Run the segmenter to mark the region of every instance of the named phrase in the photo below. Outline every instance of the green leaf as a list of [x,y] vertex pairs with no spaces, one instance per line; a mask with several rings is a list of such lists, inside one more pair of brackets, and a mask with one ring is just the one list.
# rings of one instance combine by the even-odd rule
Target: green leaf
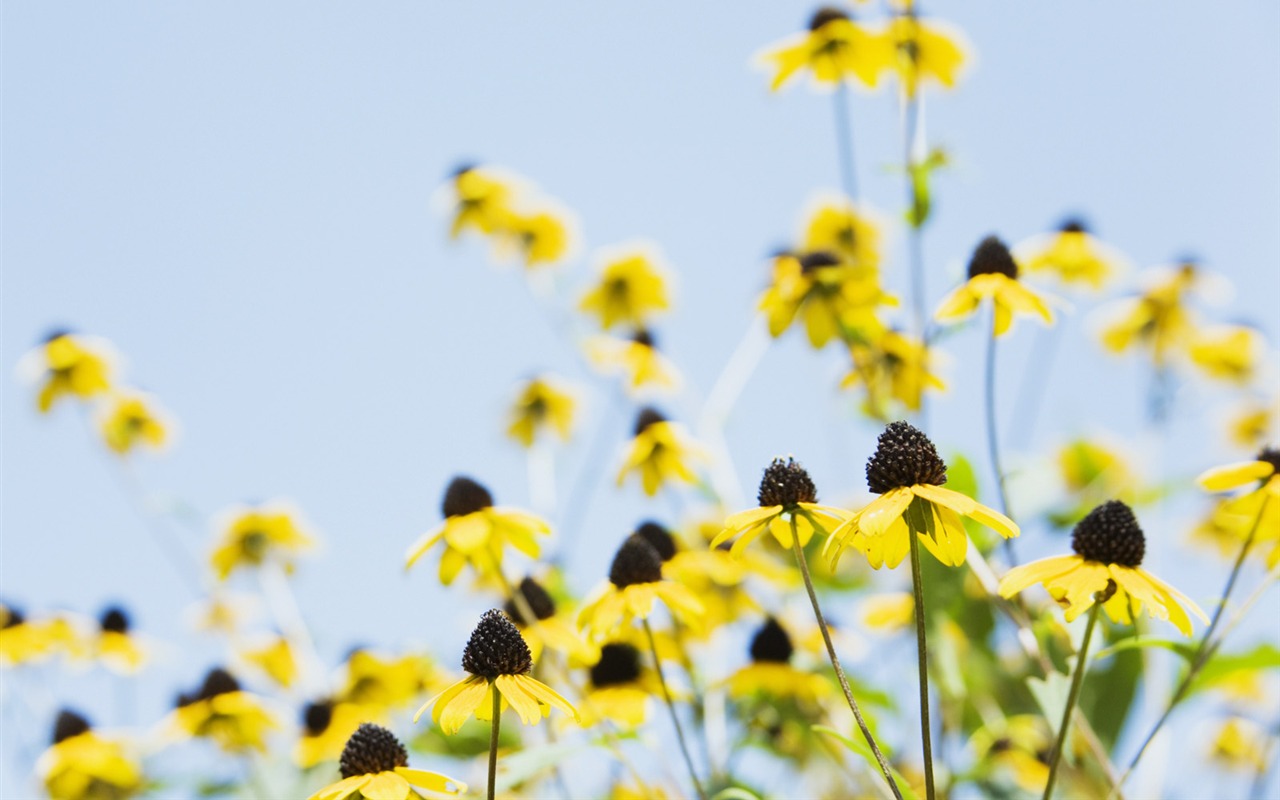
[[762,800],[759,796],[745,789],[734,787],[729,787],[715,794],[711,800]]
[[1176,640],[1151,637],[1130,637],[1121,640],[1099,651],[1094,658],[1098,660],[1111,655],[1134,649],[1158,647],[1176,653],[1189,661],[1194,654],[1194,648],[1185,642]]
[[[851,739],[833,728],[821,725],[813,725],[812,730],[826,734],[838,740],[849,750],[862,758],[868,764],[876,780],[883,779],[880,766],[868,745],[863,741]],[[897,770],[890,766],[890,771],[902,794],[904,800],[920,800],[909,783]]]
[[1260,671],[1280,668],[1280,648],[1265,642],[1246,652],[1224,655],[1216,655],[1201,669],[1200,673],[1193,682],[1187,693],[1188,697],[1196,693],[1213,687],[1225,682],[1239,673],[1246,671]]

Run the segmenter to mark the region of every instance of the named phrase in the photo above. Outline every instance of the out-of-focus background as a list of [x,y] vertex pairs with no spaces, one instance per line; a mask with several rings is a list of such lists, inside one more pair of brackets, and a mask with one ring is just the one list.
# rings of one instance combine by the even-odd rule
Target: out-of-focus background
[[[749,60],[760,47],[805,26],[810,4],[453,5],[397,2],[367,7],[302,4],[7,4],[3,23],[3,287],[0,362],[8,370],[54,326],[108,337],[126,357],[131,381],[156,395],[181,424],[170,453],[130,458],[127,473],[91,436],[73,403],[40,417],[30,388],[11,377],[0,384],[3,427],[0,598],[27,607],[96,613],[110,601],[128,605],[139,629],[162,645],[137,697],[136,721],[154,720],[220,653],[193,636],[182,611],[196,599],[144,530],[136,501],[178,509],[202,532],[220,509],[249,500],[292,499],[324,544],[296,573],[295,590],[323,653],[335,660],[355,643],[426,643],[451,664],[475,618],[434,580],[434,562],[406,575],[401,556],[414,537],[438,522],[442,488],[459,471],[484,480],[502,504],[530,504],[525,454],[503,437],[503,415],[518,379],[547,368],[583,388],[582,434],[602,431],[620,447],[631,423],[557,333],[515,266],[495,269],[482,242],[451,243],[433,197],[460,161],[500,164],[529,177],[579,215],[586,247],[558,278],[570,298],[589,282],[592,249],[642,237],[656,242],[678,275],[676,306],[658,332],[685,377],[686,392],[660,404],[674,417],[694,422],[713,380],[750,325],[772,250],[792,239],[803,207],[817,191],[839,186],[829,98],[800,85],[774,95]],[[994,231],[1014,243],[1080,213],[1139,269],[1193,253],[1235,289],[1206,315],[1256,325],[1275,343],[1280,282],[1280,6],[1269,4],[970,3],[926,6],[963,29],[976,57],[957,91],[927,94],[925,131],[953,160],[935,181],[936,215],[925,235],[930,308],[955,284],[976,241]],[[1150,481],[1189,481],[1200,469],[1246,456],[1223,433],[1238,394],[1192,378],[1181,382],[1164,444],[1143,433],[1146,362],[1104,354],[1093,332],[1095,300],[1073,296],[1034,432],[1007,437],[1010,466],[1024,471],[1022,502],[1034,506],[1034,468],[1054,444],[1082,434],[1123,443]],[[845,366],[834,352],[815,353],[793,332],[767,351],[728,423],[727,440],[746,498],[771,456],[793,453],[813,472],[824,500],[854,502],[876,431],[835,388]],[[973,327],[946,338],[948,393],[931,402],[929,427],[944,452],[966,451],[989,487],[980,419],[982,336]],[[898,105],[891,90],[852,99],[863,198],[897,221],[903,202]],[[1207,606],[1220,591],[1228,565],[1184,543],[1200,504],[1191,498],[1145,511],[1151,566]],[[593,493],[569,577],[579,591],[597,583],[621,537],[644,516],[675,517],[677,509],[613,487],[611,465]],[[1042,331],[1025,320],[1001,348],[1000,402],[1010,413]],[[103,719],[115,713],[101,676],[68,674],[50,690]],[[584,435],[556,453],[557,491],[563,502],[587,458]],[[906,292],[905,225],[892,226],[886,283]],[[1060,551],[1066,542],[1029,526],[1018,546],[1026,557]],[[0,796],[22,796],[28,778],[7,760]],[[1278,636],[1274,614],[1264,612],[1238,641]],[[1161,759],[1169,788],[1197,766]],[[1266,383],[1274,396],[1277,358],[1270,349]],[[208,541],[186,530],[191,551],[203,554]],[[903,571],[877,578],[900,587]]]

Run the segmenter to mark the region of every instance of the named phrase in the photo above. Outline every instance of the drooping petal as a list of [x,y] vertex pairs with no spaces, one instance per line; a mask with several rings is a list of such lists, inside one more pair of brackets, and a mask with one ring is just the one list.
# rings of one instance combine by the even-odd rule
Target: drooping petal
[[539,703],[559,709],[576,720],[579,715],[575,708],[562,696],[549,686],[529,676],[516,676],[527,693],[536,698]]
[[406,779],[394,772],[385,771],[369,776],[367,783],[359,790],[366,800],[405,800],[409,797],[412,790]]
[[457,780],[444,775],[428,771],[404,767],[397,767],[393,770],[411,784],[434,792],[446,794],[461,794],[467,790],[467,785]]
[[465,683],[462,689],[458,692],[446,703],[437,702],[432,718],[447,735],[457,732],[465,721],[489,698],[490,685],[488,680],[480,676],[472,676]]
[[980,298],[971,290],[968,283],[961,285],[945,297],[934,315],[936,320],[944,323],[955,322],[966,318],[972,315],[978,306]]
[[541,709],[536,698],[528,694],[517,679],[522,676],[508,675],[500,675],[495,680],[495,687],[510,704],[520,717],[522,722],[527,725],[536,723],[542,716]]
[[1267,478],[1276,470],[1270,463],[1263,461],[1248,461],[1235,463],[1209,469],[1200,475],[1197,481],[1202,488],[1211,492],[1222,492]]
[[866,536],[881,536],[897,519],[901,518],[914,497],[912,487],[899,487],[883,494],[862,510],[858,516],[858,527]]
[[1000,581],[998,590],[1001,597],[1010,598],[1032,585],[1039,583],[1047,585],[1066,573],[1076,569],[1083,560],[1079,555],[1066,555],[1046,558],[1015,567],[1008,572]]
[[308,800],[344,800],[359,790],[368,780],[371,776],[362,774],[351,776],[324,788],[312,795]]
[[406,569],[410,568],[422,555],[444,535],[444,526],[441,525],[423,535],[410,547],[406,553]]

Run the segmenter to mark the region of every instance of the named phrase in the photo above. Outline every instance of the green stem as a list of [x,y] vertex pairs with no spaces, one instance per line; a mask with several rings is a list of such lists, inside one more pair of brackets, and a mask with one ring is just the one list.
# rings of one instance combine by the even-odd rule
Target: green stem
[[1071,686],[1059,731],[1050,759],[1049,774],[1042,800],[1050,800],[1070,727],[1071,719],[1077,703],[1086,670],[1087,654],[1090,642],[1099,614],[1101,603],[1095,596],[1095,602],[1090,611],[1083,639],[1075,667]]
[[929,692],[928,687],[928,654],[925,625],[925,612],[918,539],[918,533],[909,529],[910,552],[917,638],[921,731],[926,783],[926,800],[934,800],[936,793],[932,753]]
[[835,108],[836,134],[841,171],[841,179],[845,193],[852,202],[856,202],[858,198],[851,113],[848,100],[848,90],[846,82],[841,80],[833,93],[833,100]]
[[[860,730],[875,758],[890,789],[897,800],[903,800],[903,796],[893,776],[889,765],[873,736],[854,698],[846,676],[838,657],[826,622],[819,604],[803,550],[799,542],[795,513],[791,513],[792,548],[831,662],[846,700]],[[820,529],[811,516],[807,518],[816,529]]]
[[676,733],[679,746],[698,797],[702,800],[707,800],[707,796],[697,776],[695,769],[670,691],[668,687],[657,650],[655,638],[648,620],[644,619],[642,623],[648,639],[651,653],[665,702],[670,714]]
[[[993,302],[992,307],[992,323],[986,350],[985,383],[985,404],[988,452],[991,464],[996,480],[1002,513],[1008,516],[1010,512],[1005,475],[1000,459],[1000,451],[998,439],[998,428],[995,401],[996,365],[995,306]],[[1011,539],[1003,539],[1003,549],[1011,567],[1017,564]]]
[[496,794],[496,779],[497,757],[499,742],[501,715],[501,695],[497,688],[491,685],[492,703],[491,731],[488,767],[488,775],[487,794],[488,800],[495,800]]

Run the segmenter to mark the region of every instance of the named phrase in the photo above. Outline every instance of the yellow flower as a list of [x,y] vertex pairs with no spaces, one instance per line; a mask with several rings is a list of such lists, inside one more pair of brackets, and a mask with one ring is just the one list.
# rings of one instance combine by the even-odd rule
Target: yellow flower
[[101,617],[97,636],[93,643],[94,656],[111,670],[121,673],[132,673],[140,669],[145,660],[145,652],[131,631],[128,617],[124,610],[118,607],[111,607],[106,610]]
[[358,704],[321,700],[305,705],[302,715],[302,732],[294,752],[295,762],[304,769],[308,769],[320,763],[339,759],[348,740],[364,721],[378,717],[378,711],[371,712]]
[[1051,557],[1013,568],[999,583],[1001,597],[1009,598],[1039,582],[1065,610],[1065,619],[1070,622],[1097,602],[1115,623],[1129,624],[1144,606],[1151,617],[1171,621],[1184,635],[1191,636],[1192,626],[1184,605],[1204,622],[1209,621],[1193,601],[1140,566],[1145,552],[1145,538],[1132,510],[1122,502],[1113,500],[1098,506],[1078,523],[1073,533],[1072,545],[1076,555]]
[[532,656],[518,629],[500,610],[492,609],[485,613],[471,635],[463,655],[463,667],[471,676],[454,684],[419,708],[414,717],[415,723],[428,708],[434,706],[432,718],[446,734],[453,735],[473,713],[478,720],[491,720],[495,691],[503,709],[510,703],[525,725],[535,723],[549,714],[550,707],[556,707],[576,720],[579,714],[564,698],[548,686],[529,676],[533,661]]
[[878,269],[881,262],[882,225],[871,211],[842,196],[819,197],[808,211],[803,230],[802,243],[803,252],[823,251],[834,254],[844,263],[854,266]]
[[356,648],[348,654],[344,667],[340,688],[335,698],[338,703],[351,703],[364,707],[367,713],[395,710],[410,703],[424,690],[428,691],[441,680],[433,664],[425,657],[411,654],[398,657],[386,656],[366,649]]
[[473,569],[481,576],[489,575],[501,567],[505,548],[510,545],[531,558],[536,558],[541,550],[536,536],[549,534],[549,525],[539,517],[521,510],[494,506],[492,494],[482,485],[466,476],[455,476],[447,487],[442,504],[443,524],[425,534],[411,546],[406,556],[406,570],[411,566],[436,543],[443,540],[445,548],[440,560],[439,577],[444,586],[451,584],[466,564],[470,563]]
[[828,533],[847,519],[848,513],[838,508],[817,504],[815,484],[804,468],[791,457],[784,461],[777,457],[764,471],[758,493],[759,507],[740,512],[727,518],[721,531],[709,544],[714,548],[737,537],[730,550],[730,555],[737,556],[753,541],[768,531],[786,549],[792,548],[794,530],[802,547],[806,546],[816,531],[820,529]]
[[1213,738],[1209,753],[1211,759],[1227,769],[1248,770],[1262,775],[1270,765],[1268,754],[1271,746],[1267,732],[1255,722],[1246,718],[1233,716],[1222,722]]
[[884,34],[894,55],[888,62],[888,67],[897,72],[907,96],[914,96],[923,82],[932,81],[948,89],[953,89],[968,58],[966,53],[968,49],[960,32],[948,25],[934,20],[924,20],[909,13],[892,17]]
[[56,719],[52,746],[41,755],[35,767],[51,800],[124,800],[140,793],[143,788],[143,774],[137,758],[120,742],[98,736],[82,716],[63,709]]
[[254,508],[234,508],[224,514],[226,518],[210,561],[219,579],[225,581],[234,570],[244,567],[256,567],[268,562],[279,562],[287,572],[293,569],[292,559],[297,553],[309,549],[314,541],[303,529],[295,511],[282,504],[273,504]]
[[1201,279],[1195,262],[1189,261],[1172,270],[1155,270],[1147,275],[1148,288],[1138,296],[1118,302],[1115,307],[1119,315],[1101,331],[1102,344],[1112,352],[1121,353],[1135,346],[1150,348],[1154,364],[1164,366],[1175,351],[1186,349],[1194,337],[1195,323],[1187,304],[1191,291]]
[[794,650],[789,634],[774,617],[770,616],[752,637],[749,650],[752,663],[740,669],[728,679],[727,686],[730,697],[742,699],[765,697],[772,699],[793,699],[808,707],[815,707],[833,692],[831,685],[823,676],[798,669],[790,663]]
[[814,82],[820,85],[835,85],[852,77],[869,87],[875,87],[881,72],[889,63],[891,53],[882,37],[854,22],[844,10],[823,6],[811,17],[808,31],[791,37],[769,46],[753,59],[772,74],[770,89],[775,92],[803,70],[808,70]]
[[659,352],[652,334],[647,330],[641,329],[628,339],[619,339],[607,336],[592,337],[586,344],[586,352],[588,359],[596,369],[605,374],[620,373],[625,379],[629,393],[635,395],[646,389],[667,392],[675,391],[680,385],[680,377],[673,363]]
[[469,165],[464,165],[455,171],[452,179],[453,199],[453,214],[450,233],[452,238],[456,238],[469,229],[474,229],[483,234],[490,235],[498,232],[510,215],[510,208],[518,181],[496,170]]
[[31,663],[47,657],[52,651],[55,643],[49,638],[47,626],[41,622],[30,620],[17,608],[7,605],[0,605],[0,664],[11,666]]
[[854,366],[841,382],[841,388],[848,388],[865,381],[868,385],[869,403],[874,408],[881,406],[881,398],[886,394],[912,411],[919,410],[925,390],[945,391],[946,385],[933,371],[931,365],[931,351],[923,345],[919,339],[891,330],[885,330],[865,344],[855,342],[850,344],[850,353]]
[[149,396],[136,392],[121,392],[112,396],[99,415],[99,426],[104,440],[110,449],[120,455],[126,455],[139,446],[145,446],[153,450],[162,450],[169,441],[172,424]]
[[907,592],[890,592],[870,596],[862,602],[861,615],[864,627],[886,633],[894,632],[912,625],[914,618],[914,599],[912,594]]
[[646,619],[653,613],[655,601],[661,599],[676,620],[696,630],[700,628],[704,607],[688,587],[663,578],[661,557],[655,548],[643,537],[631,534],[615,554],[607,581],[596,589],[585,602],[579,614],[578,623],[597,641],[613,637],[618,630],[635,619]]
[[1122,455],[1103,444],[1085,439],[1077,439],[1066,444],[1057,453],[1057,463],[1066,488],[1073,493],[1091,492],[1113,495],[1135,484],[1132,472]]
[[703,459],[703,450],[689,438],[682,426],[668,420],[653,408],[647,406],[639,412],[631,441],[628,447],[623,465],[617,476],[617,484],[621,487],[629,474],[634,472],[639,474],[644,492],[652,497],[664,483],[674,480],[692,484],[699,481],[689,462]]
[[526,267],[531,268],[563,261],[573,252],[574,236],[571,216],[566,211],[547,207],[529,213],[511,212],[500,219],[497,243],[500,255],[508,249],[513,249],[518,252]]
[[544,587],[531,577],[525,577],[516,589],[534,617],[533,621],[526,620],[519,604],[512,597],[504,606],[504,611],[519,629],[528,646],[535,661],[541,658],[544,646],[568,656],[570,664],[592,663],[599,657],[598,649],[586,642],[557,609],[556,602]]
[[1049,771],[1047,763],[1054,740],[1043,718],[1033,715],[1014,715],[1007,718],[998,718],[975,732],[970,742],[982,768],[1007,770],[1019,787],[1030,793],[1041,793],[1047,781]]
[[19,364],[19,373],[39,386],[37,405],[40,413],[48,413],[59,399],[66,396],[87,400],[109,391],[112,385],[114,354],[107,342],[96,338],[77,335],[64,330],[56,330],[48,335],[40,346],[25,356]]
[[582,702],[582,725],[589,728],[605,718],[627,729],[633,729],[643,725],[647,718],[651,696],[660,695],[661,687],[655,682],[651,673],[642,666],[640,650],[630,643],[612,641],[601,647],[599,657],[589,670],[590,683]]
[[600,252],[597,260],[601,263],[599,281],[580,299],[580,310],[598,316],[602,329],[609,330],[619,323],[627,323],[643,329],[655,313],[667,310],[669,306],[666,271],[656,250],[650,246],[634,244]]
[[1255,448],[1268,441],[1275,439],[1280,430],[1276,427],[1280,419],[1280,394],[1270,404],[1254,400],[1249,401],[1232,416],[1229,427],[1230,437],[1233,443],[1244,448]]
[[560,385],[559,381],[549,376],[539,376],[524,382],[509,413],[508,435],[527,448],[532,446],[536,438],[545,431],[554,430],[562,440],[568,440],[572,428],[576,402],[572,394]]
[[1211,469],[1199,476],[1198,481],[1201,487],[1210,492],[1224,492],[1253,484],[1252,489],[1224,503],[1221,507],[1221,513],[1249,520],[1247,531],[1260,540],[1278,542],[1267,557],[1267,569],[1280,565],[1280,450],[1268,447],[1260,452],[1255,460],[1231,464]]
[[378,725],[366,723],[361,725],[351,736],[343,750],[340,759],[340,772],[342,779],[314,793],[309,800],[414,800],[421,797],[412,787],[419,787],[438,794],[456,795],[466,791],[467,785],[441,774],[409,768],[407,751],[391,731]]
[[1123,266],[1123,258],[1111,248],[1097,240],[1089,231],[1083,221],[1074,218],[1066,221],[1057,232],[1031,238],[1016,247],[1016,262],[1028,273],[1048,273],[1053,275],[1064,285],[1082,284],[1095,291],[1100,290]]
[[1191,531],[1190,539],[1195,542],[1211,546],[1224,558],[1233,558],[1238,554],[1241,544],[1247,537],[1254,520],[1232,511],[1232,498],[1215,498],[1206,515],[1198,521]]
[[731,545],[724,543],[710,549],[710,543],[724,527],[724,516],[695,525],[690,538],[696,543],[692,548],[680,548],[663,566],[664,574],[675,582],[689,588],[705,607],[703,635],[709,635],[721,627],[747,615],[759,615],[763,610],[748,590],[748,577],[755,576],[781,588],[793,588],[799,579],[797,573],[766,553],[755,549],[741,550],[736,557],[730,554]]
[[869,489],[880,496],[851,517],[832,533],[823,550],[834,570],[844,549],[852,546],[864,554],[873,568],[878,569],[887,564],[892,569],[898,566],[910,550],[910,536],[918,534],[920,543],[943,564],[957,567],[966,561],[968,539],[961,517],[967,517],[993,530],[1006,539],[1019,535],[1019,527],[1006,516],[960,493],[941,487],[946,480],[946,467],[929,438],[907,422],[891,422],[879,437],[876,453],[869,459],[866,470]]
[[1209,377],[1242,385],[1251,382],[1265,356],[1266,343],[1262,334],[1251,328],[1240,326],[1222,326],[1217,328],[1193,332],[1189,345],[1189,354],[1192,363]]
[[897,299],[883,291],[878,270],[873,266],[851,264],[829,251],[819,250],[803,254],[782,253],[774,257],[773,281],[761,296],[758,307],[767,317],[770,334],[776,338],[788,329],[798,316],[803,323],[811,345],[819,349],[836,337],[846,341],[857,335],[868,337],[879,333],[883,327],[876,314],[880,305],[896,305]]
[[996,236],[989,236],[979,244],[970,261],[968,269],[968,280],[945,297],[934,316],[939,322],[950,323],[966,319],[976,311],[983,300],[990,299],[994,305],[994,334],[1001,337],[1010,329],[1015,313],[1037,315],[1047,326],[1053,323],[1054,317],[1044,298],[1031,290],[1018,280],[1018,266],[1004,244]]
[[213,669],[207,675],[202,685],[194,695],[180,695],[173,717],[176,729],[188,736],[211,739],[227,752],[240,753],[251,749],[266,752],[265,738],[269,730],[279,726],[257,696],[241,690],[235,678],[222,669]]
[[282,688],[290,688],[298,676],[298,667],[289,643],[284,637],[277,636],[263,646],[249,648],[242,651],[241,655],[247,662],[263,672]]

